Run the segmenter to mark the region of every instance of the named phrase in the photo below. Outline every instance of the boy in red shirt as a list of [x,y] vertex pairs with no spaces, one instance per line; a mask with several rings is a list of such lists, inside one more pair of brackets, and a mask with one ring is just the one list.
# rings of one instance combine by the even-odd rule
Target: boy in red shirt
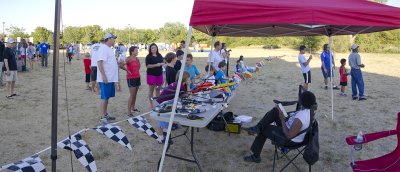
[[91,67],[91,63],[90,54],[88,53],[86,53],[85,56],[84,60],[83,60],[86,77],[85,75],[85,81],[87,86],[87,90],[91,90],[91,87],[89,86],[90,80]]
[[340,81],[341,89],[340,96],[347,96],[347,94],[345,92],[345,88],[347,85],[347,77],[349,74],[347,71],[346,66],[345,68],[346,63],[346,59],[341,59],[340,61],[341,65],[339,69],[340,77]]

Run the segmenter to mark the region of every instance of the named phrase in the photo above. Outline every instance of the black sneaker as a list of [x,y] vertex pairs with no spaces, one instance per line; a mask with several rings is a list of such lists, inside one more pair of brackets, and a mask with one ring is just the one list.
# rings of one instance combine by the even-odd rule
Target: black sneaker
[[357,100],[359,98],[355,96],[356,97],[352,97],[352,100]]
[[258,157],[253,154],[252,155],[246,156],[244,157],[244,161],[248,162],[252,162],[259,163],[261,162],[261,159],[258,155]]
[[328,88],[328,86],[325,86],[324,89],[327,90]]
[[367,100],[365,97],[361,97],[360,96],[359,101]]
[[111,117],[108,113],[103,117],[105,118],[109,121],[110,120],[115,120],[116,118],[112,116]]
[[333,88],[334,90],[338,90],[341,89],[337,86],[334,86]]
[[242,128],[242,133],[245,135],[250,135],[255,136],[259,134],[260,133],[260,129],[258,127],[254,126],[255,127],[246,128]]

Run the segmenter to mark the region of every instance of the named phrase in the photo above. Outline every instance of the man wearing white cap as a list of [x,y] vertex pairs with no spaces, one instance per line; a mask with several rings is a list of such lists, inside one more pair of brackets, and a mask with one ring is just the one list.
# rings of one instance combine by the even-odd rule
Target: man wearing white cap
[[4,64],[6,69],[4,73],[5,73],[5,80],[7,83],[7,90],[9,91],[9,95],[6,96],[6,98],[11,99],[14,97],[12,96],[17,96],[17,95],[14,91],[15,83],[17,79],[17,68],[16,55],[14,50],[13,50],[16,46],[15,40],[11,38],[7,40],[9,41],[8,42],[6,47],[4,50],[3,54],[4,60]]
[[113,49],[111,48],[114,44],[117,37],[112,34],[108,33],[104,37],[104,44],[100,44],[96,60],[98,65],[97,72],[97,81],[99,84],[101,94],[100,97],[101,101],[100,106],[100,115],[101,117],[100,122],[103,124],[108,123],[109,120],[115,120],[115,117],[110,116],[107,112],[108,101],[110,97],[115,97],[115,82],[118,82],[118,66],[117,61],[115,57]]
[[[361,69],[365,67],[365,65],[361,63],[361,58],[359,54],[358,55],[358,50],[359,46],[355,44],[354,44],[351,46],[352,52],[349,56],[349,64],[351,68],[351,72],[350,73],[351,77],[352,91],[352,96],[353,100],[357,100],[357,99],[361,101],[366,99],[364,96],[364,83],[362,74]],[[357,87],[358,89],[358,93],[359,93],[357,98]]]

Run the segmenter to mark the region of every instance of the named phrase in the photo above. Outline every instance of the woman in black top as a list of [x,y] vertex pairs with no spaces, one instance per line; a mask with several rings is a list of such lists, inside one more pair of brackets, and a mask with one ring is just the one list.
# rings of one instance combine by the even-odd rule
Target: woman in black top
[[162,66],[165,64],[162,55],[158,52],[158,48],[156,44],[152,43],[149,48],[149,53],[146,57],[145,61],[147,69],[147,83],[149,86],[149,95],[148,95],[150,102],[150,107],[153,108],[153,104],[151,99],[153,95],[155,89],[155,95],[157,98],[160,94],[161,85],[163,84],[163,75]]

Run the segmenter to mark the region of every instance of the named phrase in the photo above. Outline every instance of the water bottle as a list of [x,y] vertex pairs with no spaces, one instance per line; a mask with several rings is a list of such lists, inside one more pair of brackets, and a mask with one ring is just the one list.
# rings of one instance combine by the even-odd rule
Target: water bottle
[[354,149],[358,151],[362,149],[362,143],[364,142],[363,137],[362,131],[360,131],[357,136],[354,140],[357,144],[354,145]]

